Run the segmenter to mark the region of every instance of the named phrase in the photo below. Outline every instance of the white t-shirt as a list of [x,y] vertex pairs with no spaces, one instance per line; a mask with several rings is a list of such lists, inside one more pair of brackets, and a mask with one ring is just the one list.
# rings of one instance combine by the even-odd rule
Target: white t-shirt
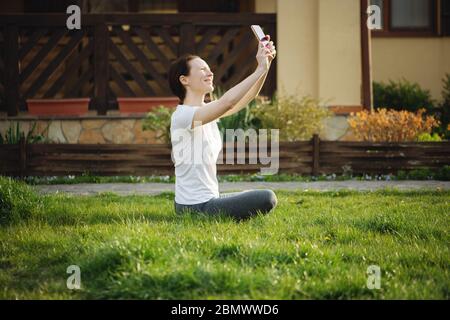
[[218,119],[192,129],[191,126],[195,111],[201,107],[197,106],[178,105],[171,118],[171,128],[172,158],[175,168],[175,201],[179,204],[185,204],[189,205],[203,203],[215,197],[219,197],[219,190],[217,176],[217,169],[216,164],[219,154],[223,147],[221,135],[217,125]]

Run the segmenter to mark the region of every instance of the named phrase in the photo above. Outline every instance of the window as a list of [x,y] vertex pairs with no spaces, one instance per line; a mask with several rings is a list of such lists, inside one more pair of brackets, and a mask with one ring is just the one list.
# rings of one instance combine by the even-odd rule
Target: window
[[441,22],[442,20],[441,29],[441,34],[444,36],[450,36],[450,1],[443,1],[441,0]]
[[[384,0],[371,0],[370,3],[372,5],[377,5],[381,10],[382,16],[383,18],[384,12]],[[384,20],[382,17],[381,22],[381,26],[383,30],[384,28]]]
[[382,18],[382,30],[372,32],[374,36],[431,36],[439,34],[437,26],[438,16],[438,0],[370,0],[371,4],[377,5],[381,8]]
[[396,29],[401,28],[409,28],[428,29],[432,27],[431,9],[429,0],[391,0],[391,27]]

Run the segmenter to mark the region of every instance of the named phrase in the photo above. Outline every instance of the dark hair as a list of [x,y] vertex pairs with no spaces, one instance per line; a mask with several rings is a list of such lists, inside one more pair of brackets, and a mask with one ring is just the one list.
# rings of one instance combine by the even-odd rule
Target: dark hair
[[180,99],[181,103],[183,103],[186,95],[186,89],[182,84],[179,79],[181,75],[189,76],[190,72],[190,68],[189,61],[199,57],[197,55],[189,54],[184,54],[175,60],[171,65],[168,74],[168,79],[171,91]]

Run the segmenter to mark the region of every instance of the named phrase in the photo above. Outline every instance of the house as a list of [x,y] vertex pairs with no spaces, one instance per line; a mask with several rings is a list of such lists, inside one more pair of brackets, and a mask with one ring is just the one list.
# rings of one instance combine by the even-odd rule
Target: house
[[[443,0],[193,0],[116,0],[42,1],[23,0],[0,4],[0,11],[16,15],[0,16],[0,25],[7,26],[18,22],[20,74],[17,78],[18,95],[14,96],[10,86],[16,82],[4,80],[0,88],[0,130],[5,128],[10,120],[20,120],[26,123],[37,120],[41,129],[50,125],[50,132],[62,142],[118,143],[123,142],[145,143],[153,141],[152,133],[140,131],[140,116],[119,114],[117,99],[121,97],[154,97],[171,95],[163,78],[169,62],[182,52],[195,52],[206,57],[209,64],[214,67],[220,85],[227,88],[246,77],[254,65],[255,48],[247,44],[254,40],[248,26],[252,24],[261,24],[277,45],[277,56],[262,93],[270,96],[276,90],[292,94],[309,95],[322,99],[337,115],[328,122],[324,138],[333,140],[344,138],[347,130],[346,117],[349,113],[371,107],[371,81],[385,81],[405,78],[429,89],[435,99],[439,99],[444,75],[450,72],[450,2]],[[27,111],[26,98],[44,98],[92,97],[89,114],[77,119],[64,117],[30,117]],[[74,35],[56,36],[53,50],[45,45],[53,35],[43,36],[36,27],[44,28],[46,23],[64,28],[66,6],[75,3],[79,4],[85,17],[83,21],[87,34],[80,35],[80,40],[58,66],[48,67]],[[367,30],[368,5],[378,5],[381,10],[382,30]],[[22,14],[34,12],[44,15],[50,12],[61,13],[52,19],[33,18],[34,29],[27,25],[31,20]],[[0,68],[4,74],[15,79],[13,72],[6,72],[7,63],[15,57],[3,57]],[[3,55],[7,52],[5,42],[12,35],[4,28],[0,39]],[[94,49],[103,48],[110,59],[101,59],[105,55],[88,52],[90,40]],[[101,27],[96,17],[88,17],[90,13],[105,14],[106,25]],[[108,45],[95,40],[103,34],[109,36]],[[74,60],[78,63],[71,74],[64,73]],[[128,129],[133,132],[125,137],[115,133]],[[38,61],[33,59],[43,50],[49,51]],[[36,41],[35,46],[27,45],[29,40]],[[108,70],[108,76],[95,70]],[[86,59],[79,58],[84,53]]]
[[[276,2],[278,40],[278,53],[277,88],[284,86],[289,93],[299,91],[304,94],[311,94],[328,102],[339,115],[370,106],[370,80],[379,81],[398,80],[402,78],[418,83],[424,88],[430,90],[434,99],[440,99],[443,75],[450,72],[450,1],[426,0],[374,0],[370,1],[350,0],[281,0]],[[368,4],[375,4],[381,8],[383,30],[372,31],[369,39],[365,38],[367,14],[366,9]],[[336,117],[328,125],[329,129],[326,135],[327,139],[337,139],[342,137],[346,131],[346,120],[342,117]]]

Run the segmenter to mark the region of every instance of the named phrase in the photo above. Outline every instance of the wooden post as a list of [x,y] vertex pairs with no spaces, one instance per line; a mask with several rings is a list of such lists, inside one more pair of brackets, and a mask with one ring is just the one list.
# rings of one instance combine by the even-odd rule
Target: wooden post
[[27,149],[26,140],[23,134],[21,137],[19,143],[19,154],[20,160],[19,158],[20,164],[20,177],[22,178],[26,176],[27,158]]
[[178,52],[179,56],[180,56],[186,53],[190,53],[194,54],[195,52],[195,28],[193,24],[189,22],[181,24],[180,29],[180,38]]
[[361,51],[362,73],[362,100],[363,108],[367,110],[372,111],[373,107],[372,81],[371,66],[371,30],[367,26],[366,22],[368,17],[366,11],[369,4],[369,0],[360,0],[360,20],[361,42]]
[[16,116],[18,112],[19,106],[19,63],[18,59],[19,55],[18,50],[19,50],[18,27],[14,25],[8,25],[6,28],[5,41],[4,46],[5,44],[5,85],[6,105],[8,116]]
[[108,107],[108,99],[107,92],[109,75],[108,70],[108,42],[109,38],[108,29],[105,23],[102,23],[95,26],[94,39],[94,86],[94,104],[98,115],[106,115]]
[[318,175],[319,171],[319,167],[320,141],[318,134],[314,134],[312,139],[313,155],[313,160],[312,173],[314,176]]
[[[277,62],[278,58],[277,57],[272,61],[271,65],[271,69],[266,80],[267,84],[266,95],[271,99],[276,91],[277,81]],[[277,47],[277,43],[276,34],[277,36],[276,24],[271,24],[270,28],[269,28],[268,32],[271,36],[271,42],[272,40]]]

